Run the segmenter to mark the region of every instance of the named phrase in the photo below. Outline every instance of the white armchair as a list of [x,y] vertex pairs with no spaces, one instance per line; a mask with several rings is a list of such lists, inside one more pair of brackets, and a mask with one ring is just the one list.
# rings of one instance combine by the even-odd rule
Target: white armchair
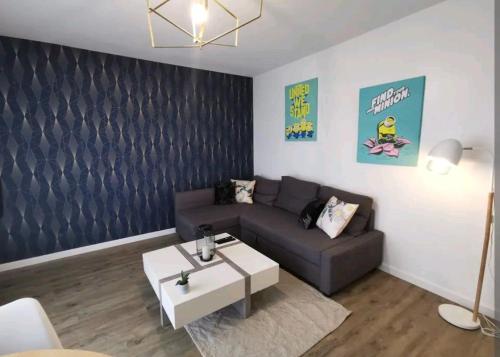
[[2,306],[0,306],[0,355],[39,349],[59,349],[63,348],[54,328],[40,303],[36,299],[30,298],[22,298]]

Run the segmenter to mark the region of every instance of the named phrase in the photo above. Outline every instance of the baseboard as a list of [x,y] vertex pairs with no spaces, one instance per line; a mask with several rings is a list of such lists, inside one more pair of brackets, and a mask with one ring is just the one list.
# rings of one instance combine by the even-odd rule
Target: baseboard
[[122,245],[159,237],[177,232],[175,228],[170,228],[168,229],[162,230],[124,238],[105,242],[86,246],[67,250],[36,257],[24,259],[7,263],[0,264],[0,272],[12,270],[43,263],[77,255],[109,248]]
[[[467,298],[462,295],[438,285],[397,268],[391,266],[383,263],[379,268],[381,270],[389,274],[411,283],[419,287],[429,291],[446,299],[468,308],[472,309],[474,303],[473,300]],[[495,308],[487,305],[481,304],[480,308],[480,312],[490,317],[494,318],[495,314]]]

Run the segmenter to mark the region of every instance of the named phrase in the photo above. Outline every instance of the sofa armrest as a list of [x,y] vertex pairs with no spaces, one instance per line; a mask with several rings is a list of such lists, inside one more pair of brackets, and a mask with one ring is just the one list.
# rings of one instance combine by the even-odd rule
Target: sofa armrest
[[176,213],[182,210],[193,208],[206,206],[215,204],[215,193],[214,188],[207,188],[205,189],[201,189],[189,191],[181,192],[177,192],[175,195],[175,211]]
[[383,233],[376,230],[372,230],[359,236],[346,239],[346,242],[325,250],[321,253],[321,270],[320,289],[324,294],[329,295],[339,290],[379,266],[382,262],[383,248]]

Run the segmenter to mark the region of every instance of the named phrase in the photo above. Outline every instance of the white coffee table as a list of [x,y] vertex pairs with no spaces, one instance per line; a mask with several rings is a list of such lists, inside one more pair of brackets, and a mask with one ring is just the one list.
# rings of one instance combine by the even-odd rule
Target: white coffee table
[[[275,262],[237,239],[223,244],[216,244],[216,254],[210,262],[202,262],[196,254],[196,242],[194,241],[167,247],[143,254],[143,264],[145,273],[160,302],[160,309],[161,323],[163,327],[163,308],[175,329],[182,327],[189,323],[227,306],[233,304],[245,318],[249,316],[250,310],[251,294],[278,283],[279,279],[279,265]],[[179,277],[181,270],[191,273],[189,277],[190,291],[186,294],[182,294],[175,285]],[[225,233],[216,236],[216,240],[229,235]]]

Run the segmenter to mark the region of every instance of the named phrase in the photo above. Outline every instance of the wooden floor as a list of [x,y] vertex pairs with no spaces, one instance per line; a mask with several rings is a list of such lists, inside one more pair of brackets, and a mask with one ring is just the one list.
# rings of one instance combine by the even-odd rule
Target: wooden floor
[[[90,350],[107,353],[113,356],[200,356],[185,329],[174,330],[170,325],[163,329],[159,325],[159,309],[157,300],[143,273],[141,253],[178,242],[176,236],[172,235],[57,261],[15,271],[0,273],[0,305],[22,297],[31,296],[40,300],[54,325],[65,347]],[[438,317],[437,308],[442,298],[380,271],[376,271],[332,297],[354,313],[336,330],[311,349],[306,356],[491,356],[493,352],[493,339],[485,337],[478,331],[470,332],[452,327]]]

